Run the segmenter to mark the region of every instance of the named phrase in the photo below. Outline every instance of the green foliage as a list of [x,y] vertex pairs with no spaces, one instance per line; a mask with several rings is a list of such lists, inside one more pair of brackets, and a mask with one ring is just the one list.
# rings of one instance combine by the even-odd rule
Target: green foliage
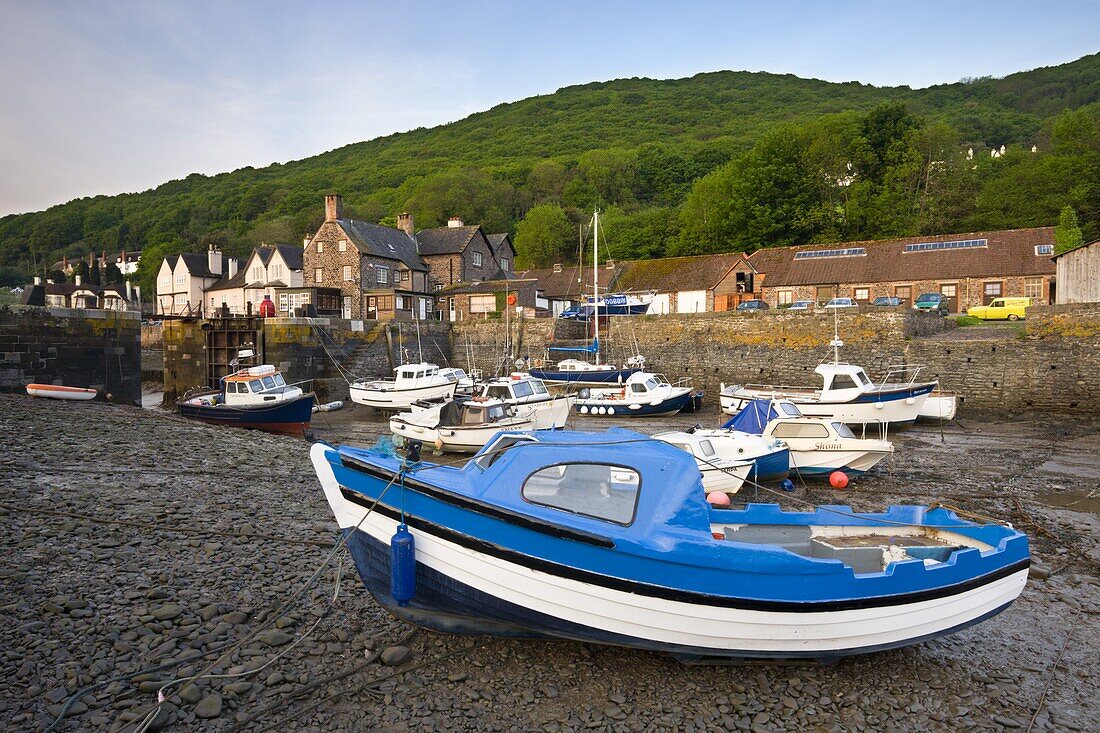
[[1058,224],[1055,228],[1055,254],[1060,254],[1084,245],[1083,235],[1079,226],[1076,214],[1072,207],[1067,206],[1062,209]]
[[562,208],[554,204],[544,204],[533,207],[516,227],[515,244],[517,251],[517,269],[546,267],[554,263],[566,260],[573,249],[573,227]]
[[[303,160],[209,176],[194,174],[141,193],[78,199],[41,212],[0,217],[0,268],[42,272],[65,254],[75,260],[92,252],[143,251],[138,281],[150,293],[161,257],[217,243],[227,255],[242,256],[257,243],[296,243],[322,224],[324,193],[343,193],[349,217],[386,222],[402,210],[412,211],[420,228],[443,224],[452,214],[496,232],[510,231],[536,207],[550,205],[572,222],[569,237],[528,237],[546,249],[525,253],[528,262],[565,259],[574,252],[575,228],[597,206],[606,212],[608,251],[616,257],[727,251],[793,243],[1051,224],[1067,204],[1076,210],[1086,240],[1100,236],[1100,84],[1100,54],[1059,66],[917,90],[834,83],[765,73],[719,72],[666,81],[637,78],[575,86],[497,107],[448,125],[360,142]],[[1008,146],[1004,158],[990,159],[988,150]]]

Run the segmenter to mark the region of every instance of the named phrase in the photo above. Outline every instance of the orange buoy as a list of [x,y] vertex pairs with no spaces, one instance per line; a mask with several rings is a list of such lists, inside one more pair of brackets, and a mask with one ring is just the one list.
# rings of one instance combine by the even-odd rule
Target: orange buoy
[[831,486],[836,489],[842,489],[848,486],[849,480],[847,475],[842,471],[838,470],[831,473],[829,477],[829,481]]
[[728,507],[730,504],[730,499],[728,495],[721,491],[712,491],[706,497],[708,504],[715,507],[722,508]]
[[517,298],[515,294],[508,294],[506,299],[508,305],[515,305],[517,301]]

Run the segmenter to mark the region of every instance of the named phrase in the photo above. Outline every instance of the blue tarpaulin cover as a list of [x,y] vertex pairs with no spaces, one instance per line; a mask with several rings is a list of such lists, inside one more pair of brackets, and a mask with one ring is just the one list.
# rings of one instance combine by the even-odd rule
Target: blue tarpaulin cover
[[762,435],[769,420],[776,418],[777,414],[770,399],[755,399],[746,406],[723,425],[722,429],[732,429],[751,434]]
[[599,344],[598,339],[594,339],[592,343],[587,346],[571,347],[549,346],[548,348],[552,350],[571,352],[598,353],[599,349]]

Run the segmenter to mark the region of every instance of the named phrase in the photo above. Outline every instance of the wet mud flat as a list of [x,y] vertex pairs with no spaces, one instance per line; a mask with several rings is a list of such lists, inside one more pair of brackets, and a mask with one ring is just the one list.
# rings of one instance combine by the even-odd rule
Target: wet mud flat
[[[847,504],[864,511],[892,504],[939,502],[1013,524],[1030,535],[1036,566],[1022,597],[1004,614],[958,634],[895,651],[850,658],[833,665],[756,663],[731,666],[687,666],[665,655],[569,642],[528,642],[446,636],[414,629],[389,617],[369,598],[344,555],[338,595],[336,559],[288,610],[277,612],[314,574],[336,541],[336,527],[309,465],[306,440],[204,426],[155,410],[0,395],[0,469],[5,477],[0,504],[0,709],[10,730],[44,730],[75,691],[90,688],[54,730],[154,730],[205,731],[317,730],[868,730],[1027,730],[1094,730],[1100,729],[1100,584],[1100,523],[1095,500],[1100,490],[1100,417],[963,413],[958,424],[920,426],[895,436],[896,454],[844,491],[799,482],[793,493],[743,490],[745,500],[775,501],[792,510],[810,503]],[[315,416],[314,433],[329,442],[374,443],[387,426],[376,414],[357,406]],[[720,422],[712,411],[628,424],[644,433]],[[157,691],[166,682],[202,672],[224,676],[169,687],[158,710]],[[574,428],[603,429],[613,421],[583,417]]]

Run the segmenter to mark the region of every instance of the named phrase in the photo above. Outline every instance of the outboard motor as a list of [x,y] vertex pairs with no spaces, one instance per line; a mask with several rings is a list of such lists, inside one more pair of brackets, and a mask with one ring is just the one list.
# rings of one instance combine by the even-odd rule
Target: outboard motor
[[422,442],[418,440],[410,440],[406,447],[406,456],[409,463],[418,463],[421,459],[421,454]]

